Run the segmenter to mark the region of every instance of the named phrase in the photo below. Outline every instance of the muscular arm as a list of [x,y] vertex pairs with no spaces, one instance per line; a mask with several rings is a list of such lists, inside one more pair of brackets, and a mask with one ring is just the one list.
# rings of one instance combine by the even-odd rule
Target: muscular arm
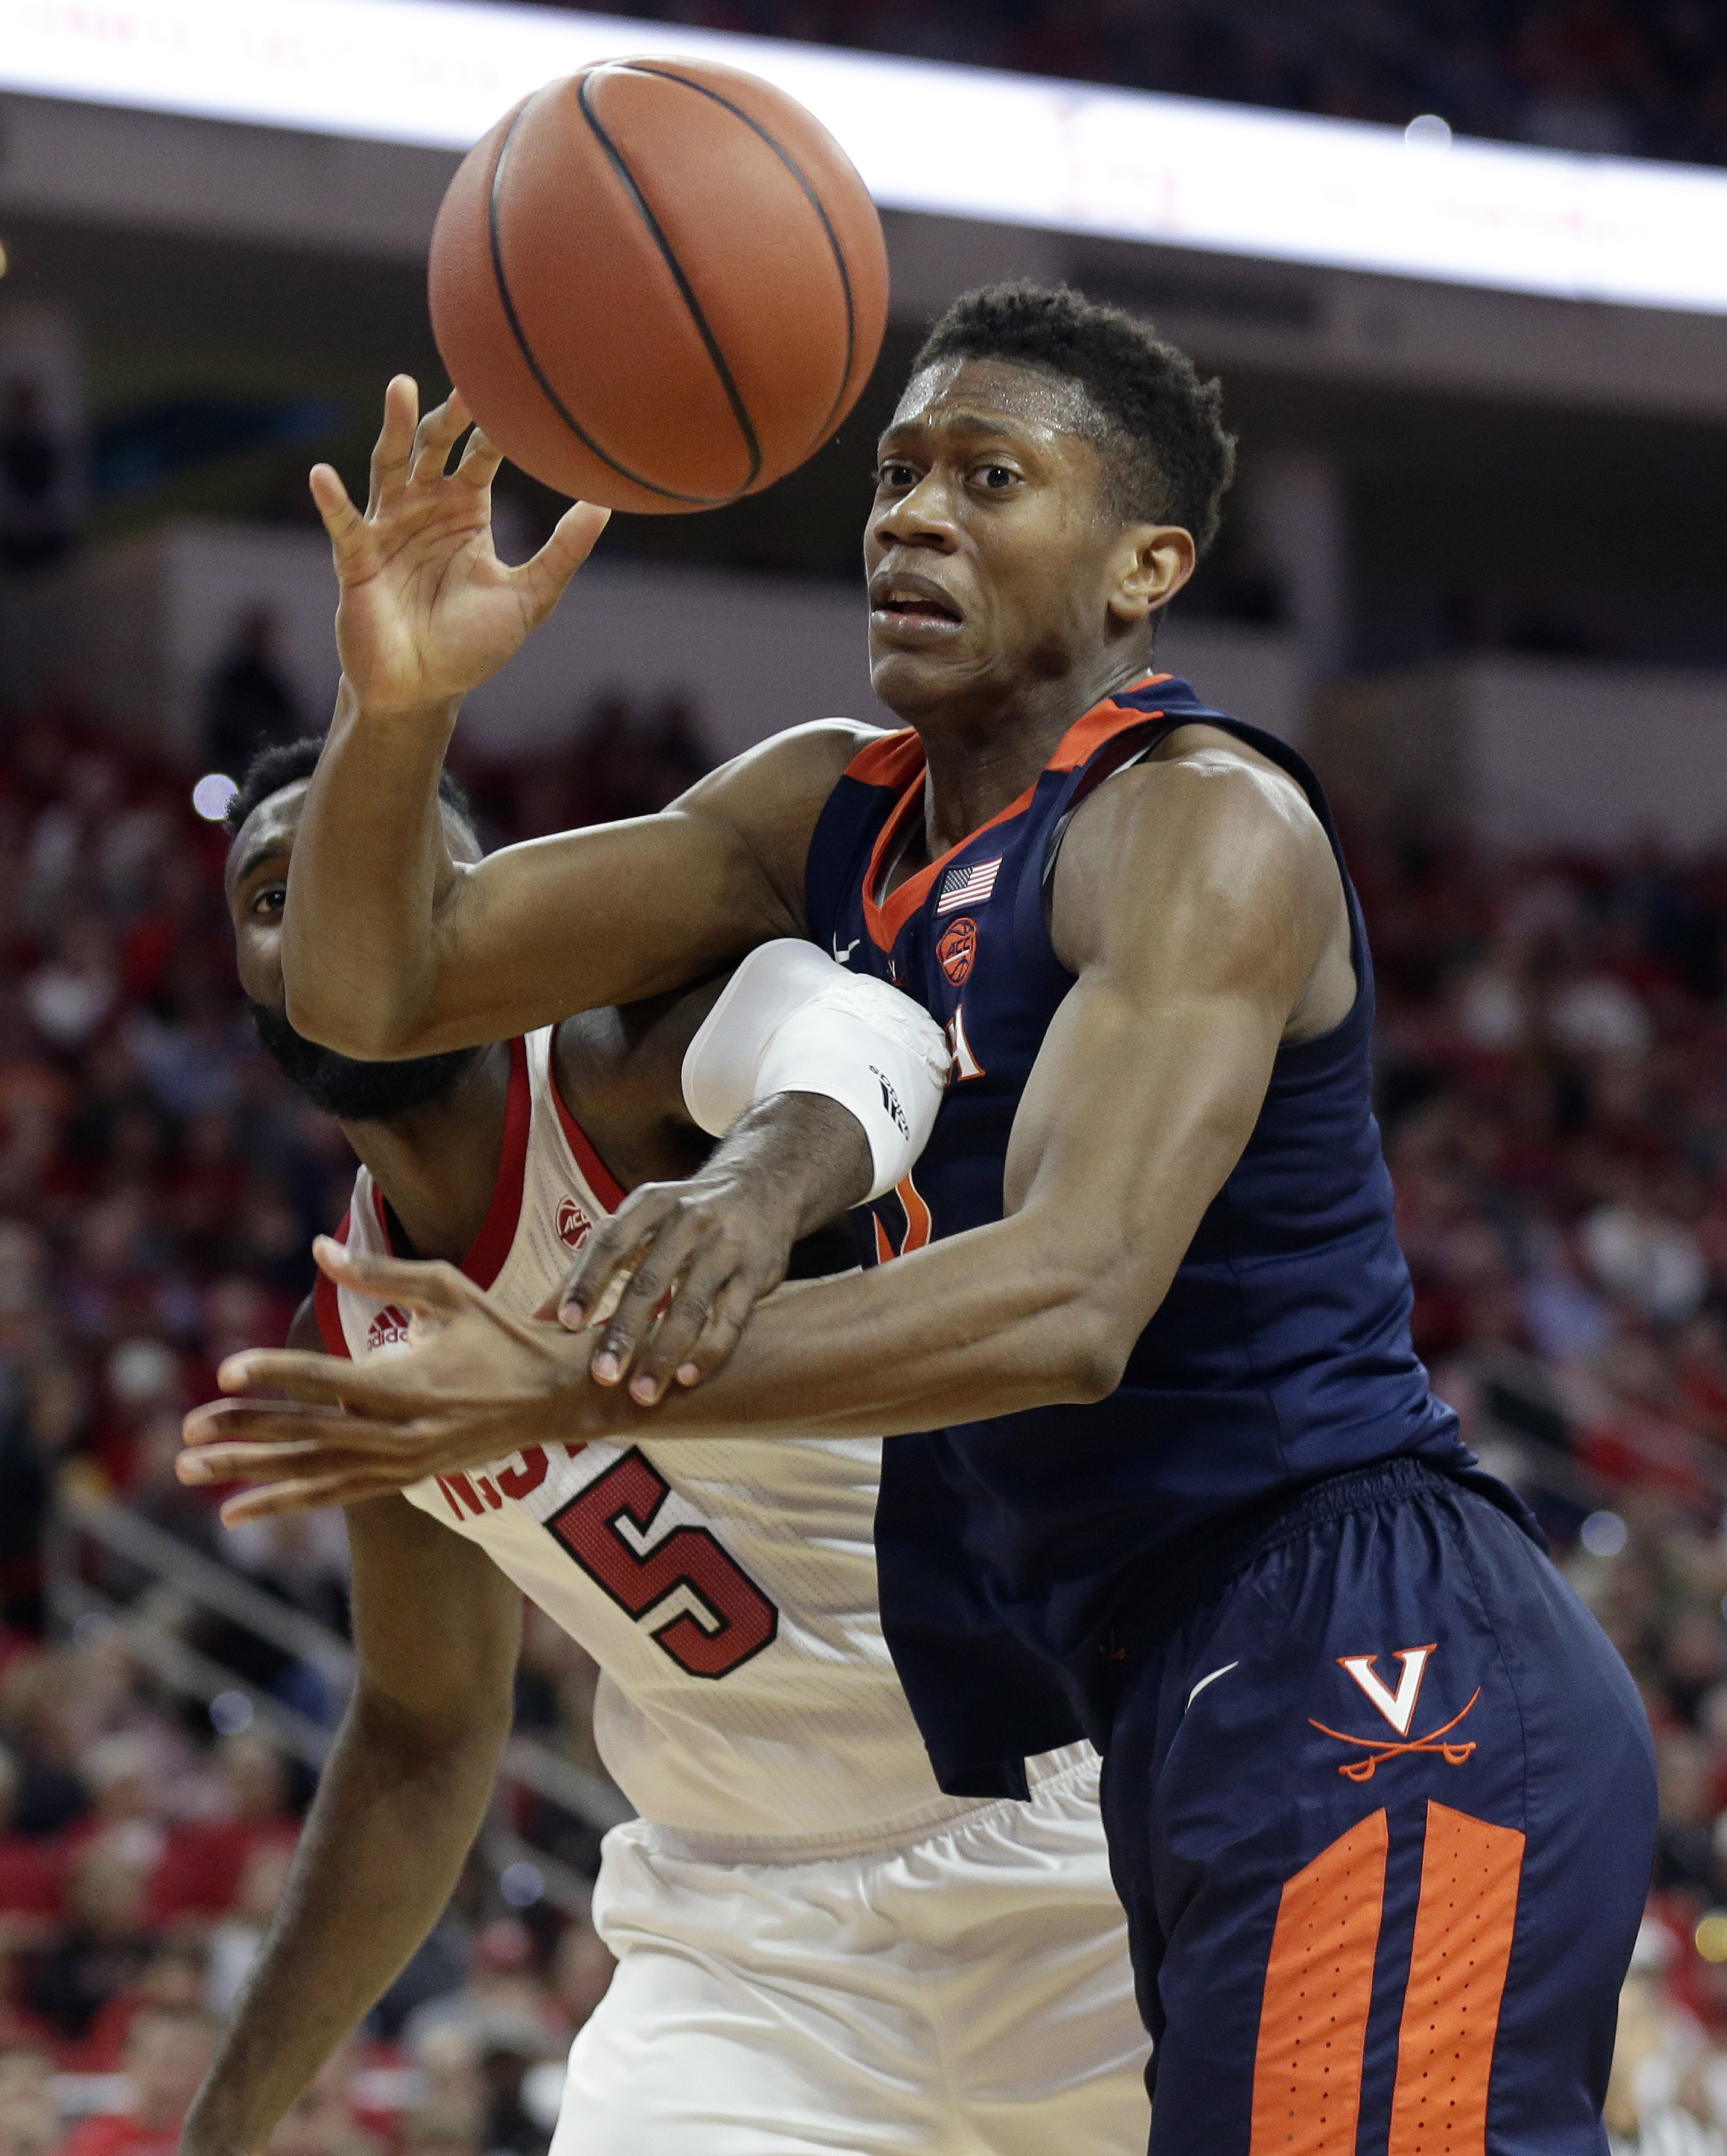
[[[1322,829],[1287,782],[1231,757],[1198,757],[1127,773],[1099,791],[1074,822],[1058,875],[1055,922],[1058,947],[1079,976],[1049,1032],[1018,1115],[1006,1167],[1007,1218],[760,1312],[726,1371],[649,1410],[586,1376],[594,1337],[510,1327],[465,1281],[385,1267],[367,1291],[419,1297],[431,1318],[423,1348],[378,1368],[362,1405],[387,1427],[262,1409],[239,1411],[234,1434],[320,1437],[319,1471],[368,1480],[497,1455],[523,1416],[538,1435],[898,1432],[1106,1395],[1169,1286],[1201,1218],[1252,1135],[1280,1041],[1313,1006],[1313,982],[1348,947],[1339,878]],[[328,1399],[315,1373],[252,1354],[224,1373],[233,1389],[285,1383],[302,1402]],[[280,1451],[217,1446],[211,1466],[255,1476],[306,1472]],[[196,1433],[216,1435],[225,1411],[215,1409]]]
[[458,396],[419,420],[416,386],[399,377],[390,384],[364,512],[355,507],[331,467],[316,467],[311,487],[331,538],[342,593],[336,624],[344,679],[327,743],[306,803],[289,879],[281,950],[290,1022],[310,1038],[357,1058],[396,1059],[476,1045],[522,1032],[579,1010],[666,992],[774,936],[801,932],[803,860],[822,801],[868,731],[836,721],[798,729],[737,760],[694,788],[664,814],[536,842],[460,868],[445,850],[434,790],[464,695],[496,672],[547,614],[599,536],[605,513],[578,503],[532,561],[515,568],[499,562],[491,540],[491,487],[500,455],[476,429],[452,471],[446,467],[469,418]]
[[[1230,756],[1202,756],[1126,774],[1100,791],[1077,821],[1059,867],[1054,921],[1058,947],[1079,978],[1052,1022],[1019,1110],[1006,1161],[1005,1219],[758,1314],[727,1370],[694,1394],[655,1411],[668,1433],[725,1428],[886,1434],[1104,1396],[1118,1384],[1128,1353],[1167,1292],[1205,1209],[1237,1162],[1257,1120],[1277,1050],[1328,963],[1347,964],[1347,926],[1335,865],[1318,823],[1288,781]],[[569,1419],[580,1427],[627,1428],[623,1411],[584,1389],[569,1394]]]
[[[224,2041],[185,2124],[182,2148],[200,2156],[234,2156],[263,2149],[280,2118],[424,1940],[447,1901],[484,1814],[511,1720],[521,1595],[481,1553],[393,1494],[356,1505],[348,1511],[358,1681],[317,1791],[280,1910]],[[306,1344],[307,1329],[297,1320],[293,1341]]]
[[578,1010],[664,993],[774,937],[803,933],[802,865],[821,804],[868,732],[836,720],[798,728],[725,765],[659,815],[568,833],[503,850],[470,866],[450,861],[436,806],[436,788],[457,706],[383,714],[366,709],[345,680],[326,747],[307,797],[290,871],[281,945],[290,1019],[301,1032],[343,1053],[378,1060],[434,1053],[522,1033]]

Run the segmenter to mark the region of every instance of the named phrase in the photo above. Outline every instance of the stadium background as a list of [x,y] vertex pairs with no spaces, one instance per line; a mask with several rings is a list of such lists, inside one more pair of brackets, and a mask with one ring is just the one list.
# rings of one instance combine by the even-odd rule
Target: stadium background
[[[1340,800],[1380,967],[1380,1096],[1425,1355],[1484,1457],[1523,1486],[1644,1689],[1661,1753],[1663,1825],[1648,1919],[1627,1989],[1610,2120],[1618,2148],[1727,2153],[1727,305],[1661,307],[899,209],[888,211],[896,311],[877,377],[835,443],[768,495],[705,518],[617,521],[553,625],[470,709],[458,757],[492,843],[657,806],[724,752],[823,709],[870,713],[856,570],[870,446],[924,321],[959,288],[1002,274],[1057,275],[1149,315],[1223,378],[1242,466],[1224,542],[1171,618],[1161,656],[1214,697],[1305,745]],[[193,809],[193,783],[323,721],[334,679],[328,559],[303,486],[315,455],[360,475],[386,375],[404,366],[436,386],[420,265],[450,151],[11,89],[0,49],[0,2156],[164,2151],[273,1900],[346,1681],[340,1524],[319,1518],[230,1537],[171,1476],[179,1418],[231,1347],[280,1340],[352,1173],[340,1134],[292,1096],[251,1039],[234,981],[217,826]],[[1232,0],[953,0],[918,6],[748,0],[642,11],[655,20],[1411,130],[1410,155],[1443,151],[1443,130],[1578,157],[1727,165],[1727,17],[1700,0],[1359,0],[1282,11]],[[464,1884],[423,1955],[272,2144],[281,2156],[544,2149],[565,2046],[608,1974],[583,1910],[599,1830],[619,1814],[588,1734],[593,1669],[548,1625],[530,1626],[509,1770]],[[506,551],[535,544],[558,505],[514,475],[499,487]]]

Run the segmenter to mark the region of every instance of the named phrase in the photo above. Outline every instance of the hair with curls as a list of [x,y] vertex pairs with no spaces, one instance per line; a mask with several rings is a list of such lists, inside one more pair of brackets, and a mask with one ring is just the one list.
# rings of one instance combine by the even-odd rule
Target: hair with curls
[[[230,837],[236,836],[253,812],[274,793],[312,776],[323,746],[323,737],[305,737],[289,742],[262,749],[254,755],[222,819]],[[475,830],[474,813],[464,790],[446,769],[439,774],[438,797],[471,832]]]

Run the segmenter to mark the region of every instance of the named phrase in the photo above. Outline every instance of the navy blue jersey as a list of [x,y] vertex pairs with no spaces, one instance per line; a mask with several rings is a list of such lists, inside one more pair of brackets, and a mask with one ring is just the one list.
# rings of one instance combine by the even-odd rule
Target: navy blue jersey
[[[1358,906],[1339,855],[1351,921],[1358,996],[1346,1019],[1324,1037],[1282,1048],[1247,1148],[1200,1224],[1167,1296],[1134,1347],[1120,1388],[1103,1403],[1046,1408],[888,1440],[876,1521],[883,1623],[943,1787],[960,1794],[1023,1793],[1022,1758],[1108,1724],[1097,1701],[1118,1640],[1205,1541],[1319,1479],[1393,1455],[1418,1455],[1455,1473],[1473,1466],[1452,1411],[1435,1400],[1411,1342],[1411,1282],[1394,1233],[1392,1192],[1370,1104],[1371,969]],[[1278,763],[1303,785],[1337,852],[1336,835],[1318,780],[1286,745],[1201,704],[1185,682],[1159,675],[1102,704],[1071,727],[1032,788],[959,846],[881,898],[883,872],[923,803],[924,757],[910,731],[871,743],[837,783],[813,834],[806,876],[810,932],[840,959],[903,989],[947,1026],[955,1065],[929,1147],[900,1189],[860,1216],[863,1261],[871,1264],[1001,1218],[1005,1151],[1020,1096],[1056,1008],[1075,983],[1049,938],[1044,885],[1065,819],[1092,787],[1182,723],[1221,726]]]

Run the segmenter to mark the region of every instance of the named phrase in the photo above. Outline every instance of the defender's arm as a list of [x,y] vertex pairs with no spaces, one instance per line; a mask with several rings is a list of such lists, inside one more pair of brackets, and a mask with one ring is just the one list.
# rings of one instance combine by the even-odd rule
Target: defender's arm
[[[1325,969],[1347,964],[1347,931],[1337,870],[1318,819],[1285,781],[1233,757],[1187,758],[1123,774],[1097,793],[1074,822],[1057,878],[1057,944],[1080,978],[1051,1025],[1020,1108],[1007,1163],[1008,1218],[759,1312],[727,1370],[647,1409],[586,1376],[595,1336],[512,1325],[450,1270],[346,1261],[362,1291],[415,1302],[431,1319],[419,1348],[368,1368],[362,1423],[317,1409],[234,1404],[198,1411],[188,1428],[195,1441],[256,1435],[257,1449],[224,1442],[182,1461],[187,1480],[318,1476],[362,1489],[495,1455],[508,1428],[557,1438],[615,1434],[889,1434],[1107,1395],[1172,1281],[1201,1218],[1252,1135],[1279,1045]],[[331,1402],[335,1390],[316,1369],[254,1353],[224,1371],[230,1389],[281,1387],[301,1402]],[[295,1502],[286,1481],[266,1495],[231,1501],[237,1513]],[[292,1438],[316,1440],[316,1451],[298,1457],[283,1447]],[[326,1270],[344,1262],[323,1246]]]
[[[485,1812],[512,1715],[512,1687],[520,1625],[520,1594],[479,1550],[392,1494],[356,1505],[348,1512],[357,1682],[310,1814],[282,1903],[226,2036],[184,2126],[182,2148],[198,2156],[239,2156],[263,2149],[285,2112],[424,1940],[447,1901]],[[317,1338],[308,1300],[290,1338],[306,1346]]]

